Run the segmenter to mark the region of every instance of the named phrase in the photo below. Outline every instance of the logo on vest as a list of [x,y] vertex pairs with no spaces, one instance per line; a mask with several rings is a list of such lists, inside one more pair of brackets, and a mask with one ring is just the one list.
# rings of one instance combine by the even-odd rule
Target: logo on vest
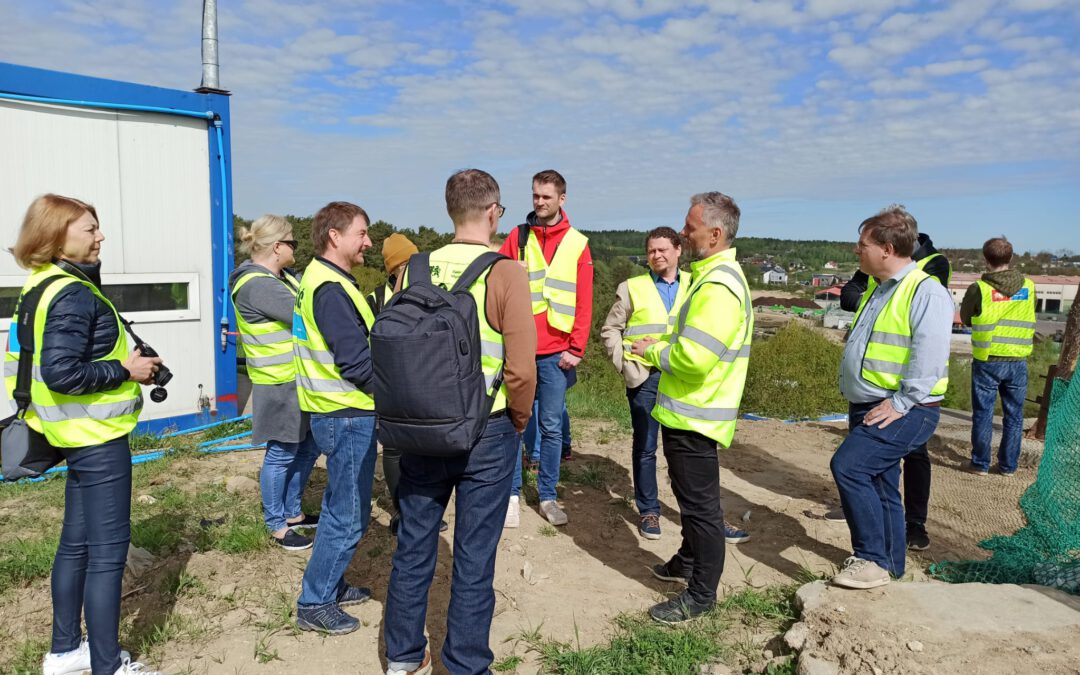
[[1003,294],[996,289],[992,291],[992,302],[1013,301],[1024,301],[1029,299],[1029,289],[1025,287],[1022,288],[1015,294],[1010,297]]

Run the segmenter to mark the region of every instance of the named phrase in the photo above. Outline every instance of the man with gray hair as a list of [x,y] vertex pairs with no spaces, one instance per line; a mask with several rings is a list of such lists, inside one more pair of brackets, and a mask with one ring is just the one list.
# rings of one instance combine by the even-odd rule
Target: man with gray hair
[[659,422],[671,482],[680,510],[682,525],[681,549],[666,563],[654,566],[653,574],[660,579],[688,584],[687,591],[650,609],[653,620],[669,624],[691,620],[715,606],[716,593],[724,565],[725,528],[720,496],[717,445],[727,448],[732,440],[746,377],[753,326],[753,312],[747,283],[732,246],[739,226],[740,210],[730,197],[717,191],[694,195],[681,234],[691,260],[691,284],[672,333],[660,339],[649,337],[633,342],[630,351],[661,371],[653,417]]

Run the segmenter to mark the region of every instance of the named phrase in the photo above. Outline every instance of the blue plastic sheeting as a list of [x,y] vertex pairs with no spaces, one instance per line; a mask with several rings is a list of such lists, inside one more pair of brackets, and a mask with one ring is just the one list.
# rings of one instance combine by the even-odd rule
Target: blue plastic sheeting
[[[812,421],[821,422],[830,422],[847,421],[849,415],[840,413],[830,414],[816,418],[796,418],[781,420],[786,423],[791,423]],[[741,418],[751,421],[762,421],[776,419],[748,413],[741,415]]]

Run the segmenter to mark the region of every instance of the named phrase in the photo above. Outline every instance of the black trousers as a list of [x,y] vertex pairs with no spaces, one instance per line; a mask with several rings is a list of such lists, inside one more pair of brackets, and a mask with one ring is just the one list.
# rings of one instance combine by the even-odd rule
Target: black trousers
[[689,594],[696,603],[710,605],[714,603],[725,560],[724,517],[720,500],[719,481],[719,465],[716,441],[695,432],[672,429],[662,425],[661,432],[670,480],[680,511],[682,530],[682,542],[678,551],[669,563],[669,569],[675,572],[689,572]]

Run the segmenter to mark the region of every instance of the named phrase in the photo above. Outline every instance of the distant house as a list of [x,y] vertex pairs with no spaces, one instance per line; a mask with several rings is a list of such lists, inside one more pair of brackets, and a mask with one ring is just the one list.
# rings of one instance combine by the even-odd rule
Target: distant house
[[763,283],[768,284],[787,284],[788,280],[788,276],[785,270],[779,267],[773,267],[763,272]]
[[841,283],[842,280],[835,274],[825,273],[827,274],[815,274],[811,280],[811,286],[816,287],[829,287]]
[[823,267],[823,269],[837,269],[839,268],[838,264],[834,261],[827,261]]

